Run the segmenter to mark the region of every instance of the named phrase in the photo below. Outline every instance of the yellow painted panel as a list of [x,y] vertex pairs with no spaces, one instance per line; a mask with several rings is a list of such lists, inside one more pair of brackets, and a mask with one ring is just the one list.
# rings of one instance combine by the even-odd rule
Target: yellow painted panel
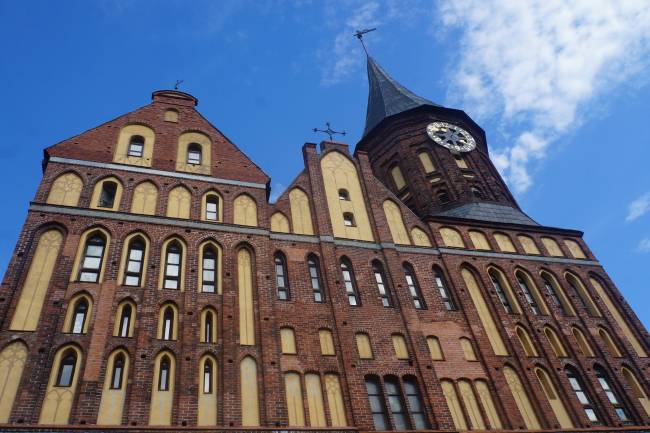
[[[118,211],[120,206],[123,189],[122,184],[116,177],[111,176],[98,181],[95,185],[91,199],[90,208],[111,211]],[[99,204],[104,183],[111,182],[116,183],[116,190],[113,202],[113,206],[111,208],[105,207],[100,207]]]
[[56,178],[52,185],[47,198],[46,203],[56,205],[73,206],[77,206],[78,202],[83,186],[83,181],[79,176],[73,173],[66,173]]
[[295,335],[294,330],[288,327],[280,328],[281,346],[281,352],[284,354],[297,354]]
[[540,423],[539,423],[527,394],[516,372],[510,366],[504,366],[503,371],[506,381],[521,415],[527,428],[533,430],[541,429]]
[[579,349],[580,349],[584,356],[589,357],[595,357],[594,353],[585,336],[582,331],[575,327],[572,327],[572,332],[578,344]]
[[541,254],[535,242],[531,237],[523,235],[519,235],[518,238],[526,254],[533,254],[537,255]]
[[[358,174],[355,165],[344,155],[335,150],[324,155],[321,160],[321,165],[323,180],[334,237],[374,241]],[[343,215],[347,212],[353,213],[357,225],[352,227],[344,225]],[[339,189],[348,190],[349,200],[340,200],[339,195]]]
[[28,352],[24,343],[17,341],[6,346],[0,353],[0,424],[8,423],[24,368]]
[[494,236],[498,246],[501,251],[506,252],[516,252],[516,250],[510,238],[506,234],[500,233],[494,233]]
[[502,429],[502,425],[501,422],[486,381],[482,380],[476,380],[474,384],[488,419],[491,429],[495,430]]
[[567,357],[567,354],[559,338],[554,330],[547,326],[544,328],[544,332],[554,352],[557,357]]
[[[155,138],[155,132],[150,128],[143,125],[127,125],[121,129],[114,155],[113,161],[119,163],[147,167],[151,167]],[[137,135],[144,137],[144,146],[142,150],[142,157],[129,156],[128,154],[131,137]]]
[[414,245],[418,246],[431,247],[432,245],[429,237],[426,232],[421,229],[415,226],[411,231],[411,236],[413,240]]
[[421,152],[417,155],[421,163],[424,170],[427,174],[431,173],[435,171],[435,168],[429,154],[426,152]]
[[406,182],[405,181],[401,170],[399,166],[396,166],[391,169],[391,175],[396,186],[397,190],[400,190],[406,186]]
[[462,349],[465,360],[470,361],[475,361],[477,360],[475,352],[471,342],[470,339],[469,339],[465,337],[461,337],[459,340],[461,348]]
[[257,365],[255,360],[251,357],[246,357],[241,361],[240,368],[241,394],[242,426],[260,426],[259,403],[257,373]]
[[177,186],[169,192],[168,199],[166,216],[175,218],[190,219],[191,197],[191,192],[182,186]]
[[346,427],[347,423],[344,403],[338,374],[325,374],[325,383],[328,403],[331,419],[331,427]]
[[358,353],[361,359],[373,359],[373,353],[371,345],[369,336],[364,333],[357,333],[355,336]]
[[393,241],[396,244],[410,245],[410,241],[408,235],[399,206],[392,201],[388,200],[383,202],[383,207]]
[[241,249],[238,253],[238,287],[239,309],[240,345],[255,345],[255,340],[253,301],[252,272],[251,254],[246,249]]
[[308,196],[300,188],[295,188],[290,191],[289,196],[291,211],[291,215],[293,226],[293,232],[299,234],[313,235],[314,233],[312,224],[312,220]]
[[255,201],[249,196],[245,194],[241,194],[235,199],[233,204],[234,210],[234,224],[249,226],[258,226],[257,215],[257,206]]
[[319,335],[321,350],[322,355],[335,355],[335,351],[334,346],[332,334],[330,330],[322,329],[319,331]]
[[463,431],[467,430],[467,426],[457,393],[452,382],[448,380],[442,380],[441,383],[442,390],[455,427],[458,431]]
[[289,426],[305,426],[305,418],[300,377],[297,373],[285,373],[285,392],[288,415],[288,422]]
[[[211,356],[207,355],[201,359],[199,366],[199,376],[198,405],[198,411],[197,426],[213,426],[217,425],[217,376],[217,364],[216,359]],[[204,392],[206,386],[205,381],[204,369],[206,362],[212,362],[212,373],[210,377],[211,383],[208,385],[211,391],[209,394]]]
[[430,355],[432,360],[444,360],[444,355],[438,338],[434,336],[428,336],[426,340]]
[[[211,175],[211,151],[212,143],[209,137],[203,134],[196,132],[186,132],[179,137],[178,142],[176,165],[176,170],[186,172],[208,175]],[[201,164],[191,164],[187,163],[188,146],[193,143],[200,145],[201,149]]]
[[[69,423],[69,418],[72,407],[82,361],[82,355],[80,350],[75,346],[69,346],[61,347],[55,356],[50,375],[44,399],[42,405],[38,423],[43,424],[64,425]],[[56,386],[59,368],[60,363],[63,357],[70,349],[76,353],[76,363],[74,367],[74,372],[70,387],[60,387]]]
[[516,326],[516,333],[527,357],[537,357],[538,354],[532,341],[527,331],[519,326]]
[[561,428],[573,428],[574,426],[563,403],[560,398],[551,380],[546,371],[540,368],[535,368],[535,372],[541,385],[543,390]]
[[485,425],[478,404],[470,383],[466,380],[458,380],[458,388],[467,411],[471,430],[485,430]]
[[[173,399],[175,384],[175,360],[171,353],[166,352],[162,352],[156,357],[154,371],[152,382],[152,393],[149,418],[149,425],[170,425],[172,417]],[[167,391],[159,390],[159,380],[161,361],[164,356],[167,356],[169,360],[169,386]]]
[[626,368],[622,366],[622,373],[628,385],[631,389],[633,393],[633,396],[637,398],[640,404],[644,409],[647,415],[650,416],[650,400],[645,392],[634,374]]
[[647,357],[648,355],[615,305],[607,292],[601,283],[597,280],[593,278],[590,278],[590,282],[609,311],[616,322],[619,326],[639,357]]
[[37,326],[44,301],[47,291],[56,263],[63,238],[62,234],[57,230],[48,230],[40,236],[33,258],[28,270],[12,320],[10,328],[12,330],[35,331]]
[[464,158],[460,155],[454,155],[454,158],[456,163],[459,168],[468,168],[468,166]]
[[280,212],[275,212],[271,217],[270,224],[271,222],[271,231],[275,232],[290,233],[290,228],[288,219]]
[[168,122],[172,122],[177,123],[178,121],[179,116],[178,112],[174,109],[169,109],[165,111],[164,116],[164,120]]
[[323,396],[320,377],[317,374],[309,373],[305,375],[305,379],[309,417],[309,423],[311,427],[324,427],[327,425],[326,420],[324,406]]
[[[105,377],[97,420],[97,425],[121,425],[127,385],[129,366],[129,358],[127,353],[121,350],[117,350],[111,354],[108,360],[105,372]],[[121,352],[124,357],[124,367],[122,373],[122,379],[121,388],[117,389],[112,389],[111,384],[115,359]]]
[[481,323],[487,335],[495,354],[505,356],[509,355],[507,351],[497,327],[484,299],[480,289],[473,274],[465,268],[461,272],[464,280],[481,321]]
[[598,333],[600,337],[611,354],[615,357],[620,357],[622,356],[620,351],[609,333],[603,328],[599,328]]
[[392,334],[392,340],[395,352],[397,359],[409,359],[409,355],[407,347],[405,337],[400,334]]
[[475,249],[482,250],[492,250],[485,235],[481,232],[475,230],[471,230],[468,232]]
[[446,247],[453,247],[463,248],[466,247],[460,234],[457,230],[448,227],[440,228],[440,234]]
[[584,252],[580,246],[576,241],[568,239],[565,239],[564,242],[567,247],[574,258],[581,259],[585,259],[586,257],[585,253]]
[[546,237],[542,237],[541,240],[550,255],[560,257],[564,256],[559,246],[555,240],[551,238]]
[[131,213],[150,215],[154,215],[156,212],[158,189],[153,183],[146,181],[136,186],[134,190],[131,209]]

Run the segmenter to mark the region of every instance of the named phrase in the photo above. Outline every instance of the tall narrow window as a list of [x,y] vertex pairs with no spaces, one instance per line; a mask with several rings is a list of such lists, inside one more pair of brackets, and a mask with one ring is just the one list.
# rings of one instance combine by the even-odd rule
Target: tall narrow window
[[139,157],[143,157],[144,142],[144,138],[139,135],[135,135],[130,138],[128,152],[128,156]]
[[207,358],[204,363],[203,376],[203,394],[211,394],[213,391],[212,387],[213,379],[212,381],[213,375],[213,363],[211,359]]
[[139,237],[130,242],[128,252],[127,264],[126,265],[124,281],[124,285],[138,287],[141,283],[143,267],[145,244]]
[[160,365],[158,383],[158,391],[168,391],[170,387],[170,362],[168,357],[164,356],[160,361]]
[[73,324],[71,332],[75,334],[80,334],[84,332],[84,326],[86,322],[89,305],[85,297],[81,297],[76,303],[74,309]]
[[110,389],[121,389],[122,387],[123,376],[125,363],[125,359],[123,354],[119,353],[115,358],[113,365],[113,369],[111,378]]
[[123,305],[120,319],[119,330],[119,337],[128,337],[130,329],[132,314],[132,306],[128,303]]
[[105,240],[100,234],[95,234],[87,240],[82,261],[79,277],[79,281],[86,282],[97,282],[99,278],[105,246]]
[[164,312],[163,316],[162,335],[162,340],[173,340],[174,316],[174,312],[172,307],[167,307]]
[[410,425],[400,390],[399,382],[396,377],[387,377],[384,382],[389,404],[395,425],[395,430],[410,430]]
[[388,287],[387,287],[385,275],[381,263],[377,261],[373,261],[372,266],[375,280],[380,298],[384,307],[391,307],[391,301]]
[[542,278],[544,282],[545,289],[551,298],[554,304],[559,308],[563,315],[569,315],[567,310],[565,306],[561,300],[557,290],[555,286],[549,279],[549,278],[542,274]]
[[308,259],[308,268],[314,300],[316,302],[324,302],[325,298],[324,292],[320,275],[320,270],[317,258],[311,255]]
[[219,199],[215,195],[211,195],[206,198],[205,219],[209,221],[218,221],[219,207],[218,209],[219,203]]
[[70,387],[74,376],[74,372],[76,365],[77,358],[74,350],[69,350],[63,357],[59,365],[59,370],[57,376],[56,387]]
[[582,407],[589,421],[591,422],[600,424],[600,422],[591,399],[586,392],[582,381],[575,370],[571,367],[567,367],[566,372],[570,385]]
[[188,145],[187,158],[187,163],[193,165],[200,165],[202,162],[202,150],[201,145],[196,143],[192,143]]
[[567,281],[577,295],[579,300],[581,304],[588,312],[590,316],[595,317],[601,317],[602,315],[588,292],[586,288],[578,278],[572,274],[568,273],[565,276]]
[[202,261],[202,282],[201,291],[208,293],[214,293],[216,285],[215,277],[216,273],[216,265],[217,255],[212,247],[208,245],[206,245],[203,250]]
[[404,385],[406,397],[410,411],[414,423],[414,427],[417,431],[429,428],[423,404],[417,381],[414,377],[411,376],[404,378]]
[[164,288],[178,290],[179,286],[181,272],[180,271],[182,264],[182,251],[177,242],[172,242],[167,246],[165,266],[164,283]]
[[514,313],[513,309],[505,292],[498,277],[491,271],[489,274],[495,290],[500,301],[505,309],[506,313],[510,314]]
[[367,392],[375,429],[379,431],[391,429],[388,418],[388,415],[384,397],[379,379],[374,376],[366,376],[365,383]]
[[213,333],[214,321],[213,313],[211,311],[207,311],[205,314],[204,332],[203,339],[204,342],[213,343],[214,339]]
[[416,309],[426,309],[426,305],[422,296],[422,294],[413,269],[411,265],[407,264],[403,264],[403,268],[408,289],[413,301],[414,305]]
[[441,272],[437,268],[433,268],[434,279],[439,293],[442,299],[444,306],[446,310],[455,310],[456,308],[455,304],[448,289],[447,288]]
[[630,419],[625,408],[610,383],[609,377],[605,371],[601,366],[594,366],[594,370],[599,383],[606,395],[609,401],[612,405],[616,414],[621,422],[628,423],[630,422]]
[[288,300],[290,296],[289,292],[287,270],[286,265],[286,261],[284,257],[281,253],[276,253],[274,257],[275,270],[276,278],[276,286],[278,299],[283,300]]
[[517,280],[520,287],[524,295],[532,310],[535,315],[540,315],[541,313],[539,306],[534,298],[528,285],[524,278],[521,275],[517,275]]
[[360,304],[358,297],[358,292],[356,287],[356,283],[353,270],[348,260],[344,258],[341,260],[340,265],[345,289],[348,299],[349,305],[356,306]]
[[102,188],[98,204],[98,207],[103,208],[113,208],[116,195],[117,191],[117,183],[110,181],[106,181],[102,183]]

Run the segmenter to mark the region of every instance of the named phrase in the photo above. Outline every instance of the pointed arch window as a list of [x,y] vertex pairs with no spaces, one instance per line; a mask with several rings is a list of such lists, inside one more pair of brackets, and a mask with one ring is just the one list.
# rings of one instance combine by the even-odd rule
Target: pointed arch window
[[213,194],[206,197],[205,219],[209,221],[218,221],[219,215],[219,198]]
[[143,157],[144,142],[145,143],[144,137],[137,135],[132,135],[129,142],[128,152],[128,156],[137,157]]
[[619,397],[612,387],[610,381],[609,376],[601,366],[596,365],[594,368],[598,382],[607,396],[608,400],[612,405],[616,414],[621,422],[627,423],[631,422],[629,416]]
[[545,289],[551,298],[553,302],[560,310],[563,315],[568,316],[569,314],[564,304],[560,298],[558,291],[555,286],[546,275],[542,274],[542,279],[544,282]]
[[423,298],[419,285],[416,278],[415,273],[411,265],[407,263],[403,264],[403,268],[408,289],[416,309],[426,309],[426,305]]
[[375,260],[372,264],[373,271],[375,280],[379,294],[381,300],[384,307],[391,307],[392,305],[391,301],[390,290],[387,284],[385,275],[382,264]]
[[213,333],[214,325],[214,314],[210,311],[206,311],[204,318],[204,330],[203,341],[210,343],[214,342],[214,337]]
[[125,303],[122,308],[121,313],[118,334],[119,337],[128,337],[130,332],[131,323],[133,311],[132,312],[132,307],[130,303]]
[[59,365],[59,370],[57,375],[56,386],[59,387],[70,387],[72,383],[76,366],[77,357],[74,350],[69,350],[63,357]]
[[389,422],[387,409],[384,395],[382,391],[380,380],[375,376],[367,376],[365,380],[366,390],[368,395],[369,403],[373,419],[375,430],[382,431],[391,429]]
[[92,282],[94,283],[98,281],[102,263],[106,241],[104,237],[99,234],[95,234],[86,241],[79,277],[79,281],[84,282]]
[[144,242],[139,237],[132,240],[129,245],[127,263],[125,271],[124,285],[137,287],[140,286],[142,279],[143,266],[145,246]]
[[169,391],[170,387],[170,361],[167,356],[163,356],[160,362],[159,374],[158,381],[158,391]]
[[196,143],[190,143],[188,147],[187,156],[187,163],[191,165],[201,165],[202,161],[202,148],[200,144]]
[[493,270],[488,273],[493,284],[493,286],[500,301],[503,306],[505,311],[509,314],[513,314],[514,312],[513,308],[498,277]]
[[110,389],[121,389],[122,387],[123,378],[125,363],[125,358],[123,352],[116,355],[113,365],[113,369],[111,378]]
[[540,315],[541,311],[539,306],[532,293],[526,281],[522,275],[517,274],[516,278],[521,289],[524,295],[532,310],[534,315]]
[[308,259],[308,268],[314,300],[316,302],[324,302],[325,296],[322,284],[320,273],[320,269],[318,259],[311,254]]
[[434,267],[433,270],[434,279],[439,293],[443,302],[445,309],[449,311],[456,310],[456,306],[450,292],[447,287],[443,278],[442,272],[438,269]]
[[276,278],[276,286],[278,299],[283,300],[288,300],[290,296],[287,271],[286,262],[284,255],[280,253],[276,253],[274,257],[275,270]]
[[98,207],[103,208],[113,208],[118,187],[116,182],[110,181],[103,182],[99,200]]
[[213,363],[210,358],[206,358],[204,363],[203,374],[203,394],[213,394],[212,382],[213,384]]
[[203,247],[202,262],[202,272],[201,291],[207,293],[214,293],[216,285],[216,274],[217,254],[209,244]]
[[164,283],[163,287],[168,289],[179,290],[179,285],[181,272],[180,271],[182,264],[182,251],[180,245],[176,242],[171,242],[168,246],[166,252]]
[[162,335],[162,340],[172,340],[174,332],[173,333],[174,327],[174,311],[172,307],[168,306],[165,310],[163,314]]
[[593,401],[587,393],[583,383],[577,372],[574,368],[569,366],[565,370],[571,387],[584,410],[585,414],[590,422],[600,424],[600,421],[596,412],[595,407],[592,402]]
[[346,258],[342,258],[340,263],[341,271],[344,285],[349,305],[354,306],[360,305],[360,302],[358,294],[354,272],[350,263]]
[[81,297],[75,304],[74,309],[73,319],[71,332],[74,334],[81,334],[84,332],[89,306],[87,299],[85,297]]

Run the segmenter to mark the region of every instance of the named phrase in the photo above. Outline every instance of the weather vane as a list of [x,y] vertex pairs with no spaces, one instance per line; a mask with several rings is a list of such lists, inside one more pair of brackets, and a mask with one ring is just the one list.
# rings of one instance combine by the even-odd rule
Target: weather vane
[[185,81],[183,80],[176,80],[174,87],[174,90],[178,90],[179,86]]
[[368,56],[368,52],[362,37],[366,34],[376,30],[376,28],[368,28],[370,29],[358,30],[354,33],[354,36],[358,38],[361,43],[364,50],[367,56]]
[[347,135],[345,131],[341,131],[341,132],[331,129],[330,124],[329,122],[326,122],[327,129],[322,130],[317,128],[313,128],[314,133],[315,132],[319,132],[327,134],[329,136],[329,140],[332,141],[333,139],[333,135],[338,134],[343,136]]

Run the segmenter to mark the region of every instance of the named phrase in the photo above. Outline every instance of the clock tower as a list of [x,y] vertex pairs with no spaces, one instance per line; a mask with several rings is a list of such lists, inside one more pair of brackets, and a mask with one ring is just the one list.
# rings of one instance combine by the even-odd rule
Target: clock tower
[[416,95],[391,78],[371,56],[367,60],[369,92],[366,122],[364,134],[356,149],[367,153],[374,173],[399,198],[421,218],[441,216],[530,225],[537,224],[523,213],[490,159],[484,131],[462,110],[447,108]]

